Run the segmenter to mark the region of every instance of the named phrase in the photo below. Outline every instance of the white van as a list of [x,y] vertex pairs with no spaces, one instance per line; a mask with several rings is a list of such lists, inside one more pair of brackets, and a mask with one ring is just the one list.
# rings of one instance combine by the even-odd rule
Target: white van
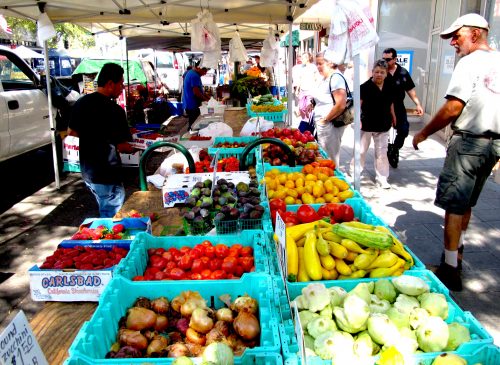
[[48,98],[44,91],[44,87],[39,77],[24,60],[20,58],[8,47],[0,46],[0,161],[2,161],[49,144],[51,140],[51,132],[49,118]]
[[166,51],[154,51],[143,58],[153,63],[160,78],[164,85],[166,85],[169,91],[174,94],[182,92],[182,76],[188,64],[186,58],[183,53]]

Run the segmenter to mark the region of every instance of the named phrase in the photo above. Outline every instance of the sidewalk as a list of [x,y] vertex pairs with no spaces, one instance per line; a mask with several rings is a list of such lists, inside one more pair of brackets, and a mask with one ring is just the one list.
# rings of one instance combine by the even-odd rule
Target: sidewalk
[[[391,168],[389,182],[393,189],[386,190],[379,188],[375,183],[375,174],[373,166],[373,142],[367,157],[366,170],[361,179],[360,192],[371,206],[374,213],[380,217],[394,229],[404,243],[431,269],[438,265],[443,246],[444,211],[433,204],[435,196],[435,188],[445,155],[445,144],[438,136],[433,136],[419,145],[419,150],[415,151],[412,146],[412,136],[423,127],[423,123],[411,123],[410,134],[400,152],[400,162],[397,169]],[[471,220],[467,231],[463,265],[463,282],[464,288],[462,292],[452,292],[452,296],[460,307],[471,312],[494,338],[496,344],[500,345],[500,329],[498,325],[500,318],[500,282],[498,278],[500,274],[500,215],[498,211],[500,204],[500,187],[491,176],[484,188],[477,205],[473,208]],[[343,137],[340,162],[340,170],[344,172],[352,157],[354,141],[354,130],[348,126]]]

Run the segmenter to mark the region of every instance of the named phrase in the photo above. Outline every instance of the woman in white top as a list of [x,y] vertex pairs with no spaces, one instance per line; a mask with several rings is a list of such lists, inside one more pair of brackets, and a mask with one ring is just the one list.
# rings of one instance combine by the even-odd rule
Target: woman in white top
[[307,52],[302,54],[301,59],[302,63],[300,68],[297,69],[298,80],[297,83],[297,89],[299,104],[299,108],[300,116],[302,121],[309,121],[310,115],[310,110],[309,105],[319,77],[317,67],[312,63],[311,63],[313,59],[311,54]]
[[316,85],[313,95],[314,103],[314,120],[319,144],[327,153],[330,159],[335,161],[336,166],[339,166],[339,161],[341,141],[346,126],[338,127],[334,126],[332,120],[341,115],[346,106],[347,99],[346,82],[335,64],[326,58],[323,51],[316,56],[316,64],[320,77],[319,81]]

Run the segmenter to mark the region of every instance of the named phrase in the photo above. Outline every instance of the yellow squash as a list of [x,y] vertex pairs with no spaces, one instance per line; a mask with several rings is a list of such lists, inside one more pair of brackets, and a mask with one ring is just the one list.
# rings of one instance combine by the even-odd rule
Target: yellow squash
[[287,276],[288,281],[293,282],[297,281],[298,269],[299,264],[297,246],[294,239],[288,234],[286,234],[286,244],[287,264],[288,278]]
[[302,247],[298,247],[298,257],[299,261],[298,268],[298,272],[297,281],[300,282],[305,282],[310,281],[310,279],[307,273],[305,266],[304,252],[304,248]]
[[316,235],[314,231],[310,231],[306,233],[306,238],[304,246],[304,259],[305,263],[306,271],[310,279],[314,281],[323,279],[322,278],[321,263],[319,257],[316,246]]

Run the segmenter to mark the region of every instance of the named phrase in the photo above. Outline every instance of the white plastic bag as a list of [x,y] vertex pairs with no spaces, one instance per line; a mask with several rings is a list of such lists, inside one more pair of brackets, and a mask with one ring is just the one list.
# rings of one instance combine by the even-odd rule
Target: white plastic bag
[[374,21],[370,9],[368,0],[339,0],[336,6],[343,8],[348,24],[349,41],[351,48],[352,55],[357,55],[364,49],[375,46],[379,39],[374,26]]
[[229,45],[229,61],[230,63],[239,62],[245,62],[248,58],[248,56],[245,48],[241,40],[239,33],[236,31],[232,39],[230,40]]
[[[247,120],[247,121],[240,132],[240,136],[251,136],[256,134],[257,133],[266,131],[270,129],[274,128],[274,122],[266,120],[261,117],[260,118],[256,117],[253,117]],[[259,118],[259,123],[257,123],[257,122]]]
[[219,46],[219,49],[214,51],[206,51],[204,52],[202,61],[200,66],[209,68],[216,69],[218,68],[218,64],[221,59],[221,51]]
[[[184,155],[176,150],[175,153],[164,159],[159,168],[158,173],[162,176],[166,176],[178,173],[180,171],[184,171],[187,166],[188,166],[188,162]],[[192,156],[195,163],[199,161],[199,153],[202,149],[197,147],[193,147],[188,150]]]
[[191,36],[191,51],[202,52],[220,51],[221,47],[221,43],[220,34],[217,25],[213,20],[212,14],[207,10],[205,9],[197,14],[197,18],[191,20],[192,29]]
[[228,125],[222,122],[215,122],[210,124],[205,128],[199,130],[199,136],[216,137],[231,137],[233,136],[233,132],[232,128]]
[[77,92],[75,90],[71,90],[69,94],[67,95],[65,99],[68,101],[71,106],[75,104],[75,102],[79,99],[81,95]]

